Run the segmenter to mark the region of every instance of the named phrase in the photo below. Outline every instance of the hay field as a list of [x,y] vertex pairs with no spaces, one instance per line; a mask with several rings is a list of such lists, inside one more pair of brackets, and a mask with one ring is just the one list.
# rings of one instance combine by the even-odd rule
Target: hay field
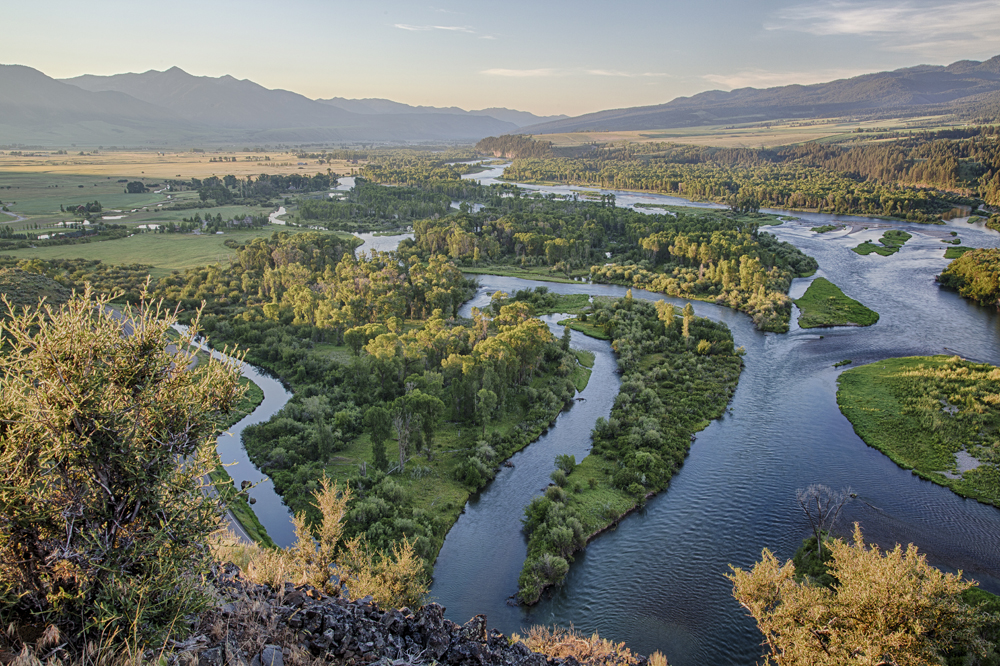
[[[10,150],[0,153],[0,177],[6,172],[39,173],[58,175],[90,175],[103,177],[136,179],[145,178],[173,179],[204,178],[214,175],[221,177],[228,174],[239,176],[266,174],[289,174],[301,172],[310,175],[328,170],[341,175],[350,175],[351,170],[362,166],[345,161],[334,161],[322,165],[311,159],[298,159],[294,153],[277,151],[255,152],[212,150],[204,152],[108,151],[87,152],[83,155],[73,154],[74,149],[66,149],[69,154],[61,155],[51,151],[24,151],[31,153],[22,156],[10,155]],[[211,162],[212,157],[236,157],[236,162]],[[262,161],[265,156],[271,161]]]
[[596,143],[630,142],[635,143],[661,142],[735,148],[756,148],[795,144],[813,141],[834,141],[852,138],[858,128],[865,130],[922,130],[961,126],[940,115],[916,118],[893,119],[859,122],[846,118],[779,121],[738,125],[703,126],[684,128],[611,132],[580,132],[557,134],[535,135],[537,139],[550,141],[557,147],[573,147]]

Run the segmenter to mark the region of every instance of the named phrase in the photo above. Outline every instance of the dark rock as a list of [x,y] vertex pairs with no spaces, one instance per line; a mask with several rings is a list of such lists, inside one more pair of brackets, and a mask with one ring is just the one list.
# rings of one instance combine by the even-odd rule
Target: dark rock
[[199,666],[222,666],[223,662],[222,647],[214,647],[202,651],[199,655]]
[[284,661],[282,647],[275,645],[266,645],[261,653],[260,660],[262,666],[283,666]]

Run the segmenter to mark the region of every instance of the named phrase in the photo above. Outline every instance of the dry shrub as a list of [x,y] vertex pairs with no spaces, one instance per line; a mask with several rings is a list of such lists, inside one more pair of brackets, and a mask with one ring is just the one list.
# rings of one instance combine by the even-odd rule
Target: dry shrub
[[214,557],[221,561],[229,561],[239,566],[245,578],[251,582],[267,584],[277,589],[287,580],[296,584],[308,584],[332,594],[339,591],[330,578],[336,574],[346,586],[352,600],[370,595],[383,607],[418,606],[426,595],[427,585],[423,572],[423,564],[410,542],[405,540],[386,553],[375,550],[360,536],[342,543],[343,522],[351,495],[349,488],[340,489],[324,477],[314,497],[323,518],[313,531],[307,527],[304,512],[294,516],[296,543],[288,549],[277,550],[240,542],[229,532],[219,534],[212,545]]
[[[572,626],[568,629],[557,627],[550,628],[539,625],[531,626],[525,638],[513,633],[512,640],[523,642],[532,651],[542,653],[553,659],[559,659],[571,656],[585,666],[634,666],[639,663],[640,657],[627,648],[624,642],[617,643],[601,638],[596,632],[589,637],[575,630]],[[656,652],[648,658],[648,666],[667,666],[667,660],[660,652]]]

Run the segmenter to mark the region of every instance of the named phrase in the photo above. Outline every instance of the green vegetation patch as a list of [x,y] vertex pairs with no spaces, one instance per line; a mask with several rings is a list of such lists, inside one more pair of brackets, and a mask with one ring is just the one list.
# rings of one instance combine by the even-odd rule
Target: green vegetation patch
[[952,261],[938,277],[939,283],[943,286],[957,290],[960,295],[984,306],[997,303],[1000,298],[1000,249],[970,249]]
[[[71,290],[64,285],[38,272],[30,272],[17,268],[8,267],[0,269],[0,292],[15,309],[34,306],[43,298],[51,305],[56,305],[64,303],[70,298]],[[5,307],[1,314],[6,315]]]
[[492,304],[494,311],[498,313],[503,305],[513,302],[524,302],[530,305],[535,316],[539,316],[559,313],[572,314],[581,314],[590,308],[590,296],[582,293],[568,294],[560,294],[550,291],[546,286],[540,286],[533,289],[522,289],[511,295],[507,295],[503,292],[498,292],[493,295]]
[[562,326],[566,326],[573,330],[593,338],[603,340],[610,340],[611,338],[605,331],[603,327],[587,321],[583,321],[579,318],[559,320],[556,325]]
[[945,259],[956,259],[962,256],[967,252],[974,250],[975,248],[961,246],[955,247],[950,247],[946,249],[944,256]]
[[802,297],[793,301],[801,309],[798,321],[800,328],[808,328],[842,326],[870,326],[878,321],[880,315],[859,302],[846,296],[838,287],[825,278],[820,277],[813,280]]
[[894,462],[938,484],[948,486],[958,494],[1000,506],[1000,367],[964,361],[958,357],[935,356],[888,359],[845,371],[839,377],[838,404],[860,437],[868,444],[888,455]]
[[595,355],[591,352],[580,350],[571,350],[576,357],[578,365],[575,366],[569,377],[576,388],[577,392],[582,392],[586,387],[589,382],[595,358]]
[[615,301],[596,300],[590,319],[613,337],[623,378],[620,392],[609,419],[599,418],[594,428],[592,452],[578,465],[570,456],[557,456],[553,484],[525,508],[524,529],[529,538],[528,555],[519,578],[519,598],[528,605],[537,602],[546,587],[562,582],[574,552],[584,547],[587,541],[645,502],[646,498],[665,489],[686,456],[694,434],[722,414],[736,386],[743,365],[726,325],[695,317],[690,303],[681,312],[662,301],[655,304],[626,297]]
[[898,230],[889,230],[879,239],[880,245],[867,241],[854,248],[853,251],[861,255],[867,255],[874,252],[882,256],[889,256],[899,251],[903,244],[913,236],[906,232]]
[[824,225],[820,226],[811,228],[812,231],[819,233],[824,233],[844,228],[843,225]]

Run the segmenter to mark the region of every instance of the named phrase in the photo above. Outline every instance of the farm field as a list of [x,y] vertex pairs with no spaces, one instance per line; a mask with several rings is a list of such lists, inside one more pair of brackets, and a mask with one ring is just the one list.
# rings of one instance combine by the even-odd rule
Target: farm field
[[[261,229],[233,231],[221,235],[140,233],[124,239],[108,241],[12,250],[4,253],[18,258],[61,259],[76,258],[97,259],[109,264],[132,263],[152,265],[151,273],[155,279],[176,270],[181,271],[200,266],[226,261],[235,254],[235,250],[225,246],[224,241],[231,240],[242,243],[256,237],[268,236],[277,231],[301,232],[295,229],[270,227]],[[333,233],[346,237],[351,235],[338,232],[320,232]]]
[[635,143],[664,142],[710,146],[759,148],[802,143],[810,141],[836,141],[851,138],[859,127],[863,130],[895,130],[942,129],[958,125],[942,116],[925,117],[857,122],[849,118],[779,121],[733,125],[701,126],[686,128],[605,132],[580,132],[538,135],[534,138],[552,142],[556,148],[568,148],[596,143],[630,142]]

